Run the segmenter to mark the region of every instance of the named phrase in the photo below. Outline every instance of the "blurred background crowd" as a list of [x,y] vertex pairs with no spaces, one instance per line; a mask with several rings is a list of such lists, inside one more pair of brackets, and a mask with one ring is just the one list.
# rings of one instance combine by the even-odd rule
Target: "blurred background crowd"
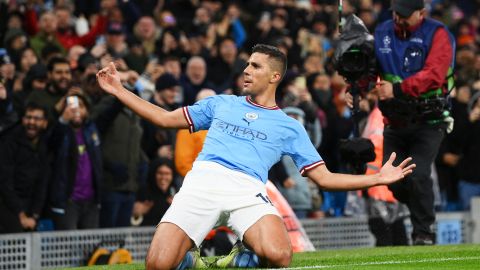
[[[140,119],[111,96],[105,95],[99,88],[94,74],[112,60],[120,71],[125,86],[140,97],[168,110],[173,110],[211,95],[224,94],[241,95],[243,70],[253,44],[262,43],[278,46],[288,56],[288,71],[277,92],[277,104],[288,114],[304,124],[315,146],[332,172],[345,172],[349,170],[339,155],[340,142],[352,136],[353,120],[344,99],[347,83],[334,71],[331,59],[338,40],[336,0],[261,0],[239,1],[201,0],[57,0],[0,0],[0,216],[0,232],[5,233],[32,230],[74,229],[142,225],[155,226],[170,204],[202,146],[206,133],[189,134],[188,130],[164,130]],[[437,183],[437,208],[441,211],[468,210],[468,204],[462,202],[480,191],[480,101],[480,0],[432,0],[426,2],[430,16],[445,23],[456,38],[456,88],[452,93],[452,115],[455,120],[454,130],[445,138],[434,166]],[[366,196],[353,193],[321,191],[306,178],[301,177],[292,160],[285,158],[271,169],[270,177],[286,198],[299,218],[312,218],[361,214],[360,201]],[[372,33],[378,23],[391,18],[390,0],[344,0],[343,14],[356,13]],[[374,98],[364,100],[360,106],[365,120],[375,106]]]

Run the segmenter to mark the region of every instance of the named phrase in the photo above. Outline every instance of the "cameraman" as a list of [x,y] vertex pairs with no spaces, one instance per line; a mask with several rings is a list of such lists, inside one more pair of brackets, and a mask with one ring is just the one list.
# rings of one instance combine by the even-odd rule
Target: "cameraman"
[[[403,181],[390,185],[390,189],[398,200],[406,204],[410,210],[413,229],[412,239],[414,245],[431,245],[435,243],[435,236],[431,228],[435,220],[433,182],[430,176],[431,172],[431,166],[444,136],[447,125],[445,121],[448,115],[446,98],[453,79],[452,74],[455,47],[454,40],[444,25],[437,21],[426,18],[426,11],[423,0],[393,0],[393,20],[389,20],[377,26],[375,33],[375,51],[382,79],[374,90],[378,95],[380,101],[379,106],[385,119],[383,162],[387,161],[392,152],[397,152],[400,160],[411,155],[417,166],[413,174]],[[350,93],[346,98],[348,104],[352,106],[353,97]]]

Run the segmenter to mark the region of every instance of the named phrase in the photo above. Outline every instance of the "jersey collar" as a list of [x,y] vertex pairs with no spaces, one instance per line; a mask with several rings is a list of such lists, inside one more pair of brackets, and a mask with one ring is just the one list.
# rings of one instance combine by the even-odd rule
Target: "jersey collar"
[[256,103],[252,100],[250,96],[246,96],[246,101],[254,106],[264,109],[271,110],[277,110],[280,108],[276,105],[271,107],[264,106]]

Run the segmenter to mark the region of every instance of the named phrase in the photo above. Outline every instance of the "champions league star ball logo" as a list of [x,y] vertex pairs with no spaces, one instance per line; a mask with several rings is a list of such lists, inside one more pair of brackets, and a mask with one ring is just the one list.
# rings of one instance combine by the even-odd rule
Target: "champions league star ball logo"
[[380,52],[386,54],[387,54],[391,53],[392,49],[390,47],[391,42],[391,38],[388,36],[384,36],[383,40],[382,38],[383,46],[384,47],[379,48]]
[[384,46],[386,48],[388,48],[391,42],[391,41],[390,37],[386,36],[385,36],[383,40]]
[[244,118],[242,119],[247,122],[248,125],[250,125],[250,123],[258,119],[258,114],[257,114],[253,112],[248,112],[250,113],[246,113]]

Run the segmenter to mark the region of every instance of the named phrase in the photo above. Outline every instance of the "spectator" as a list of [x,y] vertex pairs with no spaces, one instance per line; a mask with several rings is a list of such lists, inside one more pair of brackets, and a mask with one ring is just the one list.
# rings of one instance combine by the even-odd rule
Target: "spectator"
[[[185,177],[186,173],[191,170],[194,162],[199,153],[200,153],[208,131],[202,130],[194,133],[190,133],[188,129],[179,129],[176,135],[175,152],[174,156],[175,166],[176,170],[180,176]],[[214,90],[208,89],[202,89],[197,96],[197,101],[216,94]]]
[[30,67],[38,63],[40,61],[34,51],[29,47],[27,47],[22,50],[20,54],[20,58],[18,64],[16,64],[17,70],[24,74],[25,75],[29,71]]
[[5,49],[1,48],[0,49],[0,76],[2,77],[4,84],[9,92],[13,91],[13,86],[15,79],[15,64],[12,62],[10,57]]
[[19,71],[21,66],[20,63],[21,55],[23,51],[27,48],[28,43],[28,39],[26,35],[22,30],[16,28],[12,28],[6,32],[3,44],[4,44],[11,58],[11,60],[16,66]]
[[99,224],[100,199],[102,176],[102,164],[100,144],[100,136],[94,123],[89,119],[88,102],[84,95],[78,94],[74,96],[67,96],[60,118],[53,130],[50,139],[52,149],[55,155],[53,165],[53,171],[50,185],[51,189],[49,193],[49,206],[56,230],[69,230],[98,228]]
[[48,77],[47,88],[43,91],[34,91],[29,94],[27,98],[27,102],[34,102],[43,105],[48,109],[48,118],[50,123],[55,123],[55,119],[58,115],[59,111],[63,104],[62,98],[65,96],[70,89],[72,81],[72,75],[69,63],[65,58],[55,57],[50,60],[47,67]]
[[13,111],[13,107],[11,102],[9,101],[8,96],[7,90],[4,83],[3,79],[1,80],[0,81],[0,137],[11,128],[15,126],[17,121],[18,121],[18,115],[14,109]]
[[468,105],[472,95],[471,88],[464,82],[457,78],[456,87],[452,94],[453,98],[451,108],[451,113],[455,122],[453,131],[445,137],[440,147],[436,160],[436,168],[441,196],[441,207],[440,211],[458,211],[463,208],[461,207],[458,187],[459,185],[459,163],[462,154],[465,148],[466,144],[470,144],[470,141],[466,141],[469,132],[468,128]]
[[149,166],[149,172],[146,185],[144,189],[139,191],[134,207],[133,214],[133,219],[137,224],[140,220],[140,226],[154,226],[158,224],[158,222],[163,216],[173,201],[173,196],[177,193],[178,189],[174,184],[173,180],[174,178],[174,170],[172,161],[164,158],[160,158],[152,161]]
[[128,67],[140,74],[144,72],[146,66],[148,65],[149,57],[141,42],[138,38],[132,36],[127,38],[128,52],[126,56],[125,54],[124,59]]
[[181,77],[180,81],[183,91],[183,105],[192,105],[195,101],[196,96],[201,89],[206,88],[213,89],[213,87],[206,77],[207,73],[207,67],[206,63],[204,59],[198,56],[194,56],[189,59],[187,63],[185,74]]
[[[309,185],[309,179],[301,175],[297,169],[293,160],[289,156],[285,156],[280,160],[285,169],[287,175],[290,180],[282,183],[284,184],[277,187],[288,202],[298,219],[305,219],[312,210],[312,197]],[[287,107],[282,110],[288,115],[301,123],[305,124],[305,115],[302,110],[294,107]],[[291,183],[286,186],[285,183]]]
[[458,167],[459,175],[459,196],[461,203],[462,210],[469,210],[471,205],[471,199],[475,196],[480,196],[480,171],[477,163],[480,157],[480,91],[476,90],[471,99],[468,105],[467,116],[460,121],[459,122],[459,129],[460,131],[457,136],[461,136],[457,140],[460,151],[460,158]]
[[162,62],[165,69],[165,72],[169,73],[175,77],[175,79],[180,80],[180,79],[182,72],[181,63],[179,58],[171,56],[167,56],[169,57],[164,58]]
[[134,30],[134,35],[141,43],[146,52],[149,56],[153,54],[155,50],[155,46],[156,40],[160,35],[160,33],[156,26],[155,22],[153,18],[149,16],[144,16],[139,19],[135,25]]
[[184,33],[176,28],[170,27],[164,29],[156,44],[156,48],[155,53],[160,59],[164,59],[165,57],[170,56],[177,57],[185,62],[188,57],[187,53],[188,49],[188,41]]
[[37,27],[36,20],[36,13],[31,10],[26,13],[31,17],[27,20],[32,24],[27,27],[29,27],[31,33],[36,33],[38,32],[32,40],[32,45],[38,56],[47,43],[55,44],[57,46],[61,46],[64,52],[75,45],[81,45],[87,47],[94,46],[97,36],[104,33],[107,25],[107,15],[116,5],[115,1],[109,0],[101,0],[101,14],[97,19],[96,23],[86,35],[78,36],[70,23],[71,21],[71,12],[69,8],[65,6],[57,6],[54,12],[47,12],[41,15],[40,19],[40,23]]
[[22,124],[9,132],[0,142],[0,175],[2,175],[2,188],[0,188],[0,213],[2,217],[0,220],[0,233],[15,233],[27,230],[35,230],[38,219],[42,212],[46,195],[46,190],[49,177],[49,168],[47,146],[42,135],[47,127],[47,112],[44,107],[31,103],[26,106],[26,112],[22,119]]
[[209,60],[208,66],[210,67],[208,70],[207,78],[214,86],[217,93],[222,93],[232,85],[235,74],[240,74],[246,62],[238,57],[238,51],[233,39],[229,38],[222,38],[218,44],[217,51],[218,49],[217,56]]
[[23,86],[21,91],[14,92],[12,98],[14,108],[20,115],[24,115],[24,109],[25,101],[32,91],[45,91],[47,84],[47,68],[42,63],[38,63],[31,66],[27,73],[22,81]]
[[[176,131],[162,128],[160,128],[146,121],[142,121],[143,131],[144,129],[142,140],[142,147],[148,158],[152,160],[159,156],[170,159],[173,159],[173,145],[175,141],[175,135]],[[178,81],[173,76],[168,73],[165,73],[159,77],[156,82],[156,90],[150,102],[169,111],[175,110],[179,106],[175,102],[177,92],[175,88],[179,85]]]
[[[405,205],[397,201],[387,186],[375,186],[364,191],[364,195],[367,199],[367,205],[368,221],[370,230],[376,239],[376,246],[408,245],[408,240],[405,225],[405,218],[409,215]],[[365,113],[364,119],[358,120],[364,123],[361,133],[363,138],[369,139],[374,146],[376,159],[366,164],[365,169],[365,174],[374,174],[378,172],[382,165],[383,153],[383,137],[382,133],[384,128],[383,117],[378,107],[378,98],[373,92],[367,94],[366,99],[361,100],[359,106],[361,111]]]
[[[33,26],[34,30],[30,31],[37,34],[30,39],[31,47],[34,49],[37,55],[41,55],[44,48],[48,45],[53,46],[60,50],[62,54],[67,53],[56,35],[57,27],[57,19],[54,13],[49,11],[42,13],[38,22],[38,34],[37,31],[36,26]],[[33,10],[26,12],[35,18],[28,21],[36,22],[36,15]]]
[[106,43],[105,43],[107,51],[114,59],[121,58],[125,57],[129,52],[128,45],[126,42],[126,35],[124,27],[121,23],[117,22],[110,22],[106,30],[106,36],[105,34]]
[[[103,167],[103,183],[101,194],[100,227],[106,228],[130,226],[130,220],[135,200],[135,195],[140,185],[144,182],[146,171],[146,158],[141,148],[142,129],[139,117],[134,114],[115,99],[111,97],[96,93],[98,100],[96,104],[92,106],[91,115],[92,119],[96,119],[95,122],[100,133]],[[98,88],[92,88],[95,92]]]

